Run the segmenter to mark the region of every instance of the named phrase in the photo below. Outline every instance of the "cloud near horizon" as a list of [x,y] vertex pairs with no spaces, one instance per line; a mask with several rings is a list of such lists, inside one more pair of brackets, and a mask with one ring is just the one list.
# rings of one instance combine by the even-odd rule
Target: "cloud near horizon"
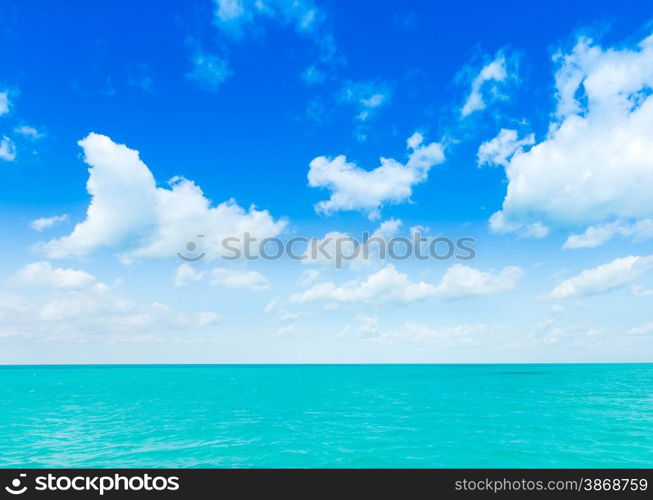
[[48,296],[40,300],[26,299],[20,296],[0,291],[0,338],[20,337],[25,338],[37,338],[42,341],[67,339],[83,341],[90,338],[111,342],[119,340],[133,341],[143,337],[151,341],[160,336],[164,337],[176,331],[182,331],[186,337],[189,331],[201,329],[215,325],[222,317],[214,312],[185,313],[158,302],[142,305],[115,294],[111,288],[101,283],[96,283],[81,290],[63,290],[52,296]]
[[318,283],[303,291],[292,294],[289,299],[291,303],[301,304],[319,301],[338,303],[408,303],[430,298],[435,298],[446,301],[493,294],[513,290],[525,272],[521,268],[514,266],[506,267],[497,274],[481,271],[465,265],[455,264],[448,269],[438,284],[434,284],[423,281],[413,283],[406,274],[398,272],[393,264],[388,264],[380,270],[367,276],[364,280],[353,280],[339,286],[331,282]]

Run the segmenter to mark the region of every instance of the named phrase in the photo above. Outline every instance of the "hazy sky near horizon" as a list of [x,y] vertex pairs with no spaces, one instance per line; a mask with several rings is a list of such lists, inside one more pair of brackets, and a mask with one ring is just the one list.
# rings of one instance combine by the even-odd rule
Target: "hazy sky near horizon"
[[[650,2],[498,2],[345,2],[310,0],[198,0],[187,2],[4,2],[0,8],[0,171],[3,175],[0,220],[4,242],[0,262],[0,363],[497,362],[652,361],[653,324],[653,7]],[[340,269],[324,259],[225,260],[217,241],[246,232],[257,238],[318,238],[372,234],[382,239],[423,237],[473,238],[474,259],[383,259],[346,262]]]

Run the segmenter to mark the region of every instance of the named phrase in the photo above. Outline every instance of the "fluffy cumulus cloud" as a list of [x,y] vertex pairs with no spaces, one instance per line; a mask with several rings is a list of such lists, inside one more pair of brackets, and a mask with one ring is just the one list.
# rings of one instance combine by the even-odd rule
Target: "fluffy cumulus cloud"
[[523,270],[516,266],[509,266],[502,269],[499,273],[483,272],[468,266],[456,264],[450,267],[436,288],[435,296],[444,300],[456,300],[475,296],[488,295],[513,290],[518,282],[524,274]]
[[9,161],[13,161],[16,157],[16,149],[15,145],[11,139],[7,136],[3,136],[0,140],[0,160]]
[[79,289],[88,287],[95,282],[96,278],[92,275],[83,271],[79,270],[63,268],[54,268],[48,261],[41,261],[26,265],[13,276],[9,278],[8,283],[13,286],[24,287],[47,287],[69,289]]
[[365,170],[350,162],[342,155],[332,158],[321,156],[315,158],[311,161],[308,177],[310,187],[326,188],[332,192],[328,200],[320,201],[315,207],[317,212],[329,215],[335,212],[356,210],[365,212],[372,219],[380,218],[382,205],[396,204],[409,200],[414,186],[425,181],[431,167],[444,162],[445,156],[441,144],[433,142],[425,145],[421,134],[416,133],[408,139],[409,158],[405,164],[391,158],[381,158],[379,167],[372,170]]
[[38,218],[30,222],[30,226],[33,230],[41,232],[54,226],[60,223],[64,222],[68,220],[68,214],[63,214],[61,215],[57,215],[55,216]]
[[506,81],[510,77],[506,58],[503,53],[499,53],[494,60],[485,65],[472,81],[470,91],[461,110],[461,116],[466,117],[477,111],[484,109],[486,107],[488,99],[494,99],[503,97],[499,90],[499,85]]
[[137,152],[102,135],[91,133],[79,143],[84,152],[86,163],[90,166],[87,190],[91,196],[85,219],[76,225],[70,234],[38,245],[35,249],[52,258],[71,256],[82,256],[101,248],[116,250],[124,260],[173,257],[180,252],[186,253],[188,241],[203,241],[203,248],[189,256],[204,255],[208,258],[215,258],[225,251],[221,242],[228,237],[240,237],[247,232],[258,238],[274,237],[282,231],[286,224],[284,220],[275,221],[266,210],[243,209],[233,199],[214,206],[195,183],[183,178],[173,178],[167,187],[158,187],[154,177]]
[[291,295],[290,302],[295,303],[306,303],[318,301],[341,302],[345,303],[352,302],[364,302],[368,303],[383,302],[411,302],[423,299],[433,294],[434,285],[424,282],[411,282],[408,276],[397,271],[394,265],[390,264],[377,272],[370,275],[364,280],[353,280],[339,286],[332,282],[324,282],[316,284],[304,291]]
[[293,303],[307,303],[319,301],[338,303],[408,303],[430,298],[438,298],[442,300],[456,300],[471,297],[492,294],[512,290],[524,273],[519,267],[507,267],[497,274],[480,271],[470,267],[458,264],[451,266],[437,285],[423,281],[414,282],[405,274],[399,272],[391,263],[383,268],[362,280],[353,280],[339,286],[331,282],[318,283],[303,291],[291,295],[289,300]]
[[[585,236],[573,238],[567,243],[568,248],[597,245],[622,232],[621,226],[630,226],[653,216],[651,197],[653,190],[653,54],[653,35],[631,48],[601,48],[588,39],[580,39],[571,52],[555,56],[559,67],[556,74],[557,106],[554,120],[545,139],[526,150],[516,147],[509,158],[497,154],[492,161],[504,165],[508,181],[507,191],[501,210],[493,215],[489,223],[495,232],[520,232],[530,225],[538,224],[544,227],[577,227],[598,226],[588,230]],[[611,221],[619,221],[616,226],[602,226]],[[512,137],[513,146],[519,141]]]
[[583,271],[579,274],[558,284],[548,296],[552,299],[564,299],[602,294],[629,283],[637,279],[647,271],[653,268],[653,256],[629,256],[622,258],[618,258],[608,263]]

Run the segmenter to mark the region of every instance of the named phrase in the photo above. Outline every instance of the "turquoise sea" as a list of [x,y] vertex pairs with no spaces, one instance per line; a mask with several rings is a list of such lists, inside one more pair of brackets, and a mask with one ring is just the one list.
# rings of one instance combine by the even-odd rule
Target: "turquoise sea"
[[549,467],[653,467],[653,364],[588,364],[530,365],[342,365],[86,366],[0,367],[0,467]]

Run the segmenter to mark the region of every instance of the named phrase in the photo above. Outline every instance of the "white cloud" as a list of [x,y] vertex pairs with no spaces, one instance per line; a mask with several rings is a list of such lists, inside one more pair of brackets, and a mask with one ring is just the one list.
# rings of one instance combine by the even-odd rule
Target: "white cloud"
[[513,290],[518,282],[525,273],[521,268],[514,266],[509,266],[502,269],[497,275],[490,272],[482,272],[471,267],[459,264],[455,264],[449,268],[445,275],[437,287],[436,296],[444,300],[454,300],[483,295],[488,295]]
[[318,281],[321,276],[321,274],[318,270],[314,269],[308,269],[303,272],[298,282],[298,286],[305,287],[309,286],[315,282]]
[[16,154],[16,149],[14,144],[12,140],[6,136],[3,136],[0,140],[0,160],[11,161],[15,160]]
[[477,162],[479,166],[486,165],[498,165],[507,166],[510,158],[515,154],[523,151],[524,146],[532,145],[535,141],[534,134],[530,134],[523,139],[519,141],[517,130],[501,129],[498,135],[489,141],[482,143],[479,148],[477,154]]
[[217,0],[217,10],[216,14],[220,22],[232,22],[244,16],[245,12],[242,0]]
[[570,235],[563,246],[566,249],[593,248],[597,247],[612,239],[616,236],[633,237],[635,241],[641,241],[653,238],[653,219],[643,219],[633,223],[629,223],[622,221],[616,221],[587,227],[585,231],[580,234]]
[[[573,227],[603,224],[612,219],[633,223],[653,216],[651,197],[653,190],[653,44],[652,35],[633,49],[602,49],[586,39],[581,39],[570,54],[556,56],[559,67],[556,75],[557,101],[556,119],[550,124],[547,137],[526,151],[517,151],[504,163],[509,186],[501,210],[491,218],[491,229],[500,232],[520,231],[526,225],[539,223],[545,226]],[[606,238],[604,228],[600,231],[593,229],[583,238],[572,238],[567,247],[593,245]]]
[[271,300],[270,300],[264,309],[265,314],[266,313],[271,313],[277,311],[281,305],[280,301],[276,298],[275,298]]
[[322,15],[311,0],[267,0],[263,2],[259,0],[216,0],[217,7],[216,14],[216,22],[218,26],[237,36],[242,36],[246,25],[254,22],[258,19],[275,19],[293,25],[296,30],[300,32],[310,33],[314,31],[322,20]]
[[333,36],[327,25],[325,12],[316,6],[312,0],[220,0],[216,0],[216,7],[215,24],[234,39],[238,39],[250,33],[260,33],[259,25],[266,21],[271,21],[293,28],[297,33],[310,39],[319,49],[321,63],[331,63],[338,62],[342,59],[338,54]]
[[484,66],[478,75],[472,80],[470,92],[461,110],[461,116],[466,117],[475,112],[485,108],[488,95],[496,97],[498,93],[497,83],[503,82],[509,77],[505,55],[499,53],[493,61]]
[[[264,310],[266,314],[274,316],[274,320],[282,325],[278,331],[278,333],[290,333],[295,331],[295,325],[292,323],[301,318],[309,316],[305,311],[299,312],[288,310],[284,303],[275,298],[268,303]],[[269,323],[267,319],[265,323]]]
[[496,339],[501,335],[507,333],[508,327],[501,325],[475,324],[468,324],[446,327],[435,327],[411,321],[407,321],[397,328],[385,327],[377,316],[361,314],[356,317],[356,325],[347,324],[340,337],[354,336],[353,337],[375,342],[392,344],[399,343],[430,344],[445,343],[450,346],[457,344],[468,345],[476,338],[487,339],[491,338]]
[[356,247],[360,244],[350,234],[334,231],[325,234],[323,238],[314,238],[310,240],[302,257],[302,264],[321,264],[339,267],[344,263],[348,266],[357,265],[364,265],[366,262],[365,256],[360,248]]
[[[324,11],[316,6],[312,0],[215,0],[215,25],[227,35],[231,42],[235,42],[247,36],[261,37],[267,22],[293,29],[303,39],[307,39],[317,47],[319,53],[317,65],[330,66],[344,63],[344,58],[338,52],[334,37],[326,21],[327,17]],[[208,83],[208,88],[215,91],[223,81],[232,74],[228,61],[222,57],[200,55],[204,60],[200,66],[210,63],[210,71],[198,66],[197,54],[195,64],[196,68],[190,76],[194,76],[198,81]],[[326,77],[326,73],[313,64],[300,75],[306,83],[321,83]]]
[[374,340],[378,342],[393,343],[407,343],[422,344],[441,343],[445,342],[449,344],[468,344],[474,337],[491,337],[496,338],[502,332],[507,329],[499,325],[475,324],[467,324],[451,327],[444,327],[436,328],[426,325],[409,321],[404,323],[400,328],[383,332]]
[[124,260],[173,257],[184,250],[186,243],[202,235],[206,247],[203,251],[209,260],[226,252],[220,243],[226,237],[241,237],[247,231],[253,237],[261,239],[278,235],[286,225],[285,220],[275,221],[266,210],[260,211],[252,207],[246,211],[232,199],[215,206],[207,199],[199,186],[184,178],[172,178],[170,188],[158,187],[150,169],[139,159],[139,152],[113,142],[109,137],[92,133],[78,143],[84,149],[86,163],[90,165],[87,189],[91,197],[85,220],[77,224],[69,235],[39,245],[35,248],[52,258],[84,255],[101,248],[117,249]]
[[519,235],[525,238],[543,238],[547,236],[550,232],[550,228],[546,226],[539,222],[535,222],[524,226],[518,230]]
[[356,107],[357,111],[356,119],[361,122],[364,122],[371,118],[378,110],[389,102],[392,96],[392,86],[386,82],[374,82],[370,81],[360,82],[347,81],[339,94],[339,101],[351,104]]
[[445,342],[465,345],[469,343],[476,337],[491,337],[496,338],[501,332],[505,331],[505,327],[498,325],[476,324],[468,324],[451,327],[434,328],[423,324],[412,322],[406,322],[402,327],[393,331],[383,333],[377,341],[394,343],[399,342],[408,342],[418,344],[440,343]]
[[629,256],[622,258],[618,258],[609,263],[585,270],[576,276],[562,282],[553,289],[549,295],[550,299],[562,299],[595,295],[607,292],[633,281],[653,267],[653,256]]
[[[402,224],[401,220],[393,218],[382,222],[376,230],[367,238],[356,239],[351,234],[334,231],[327,233],[321,238],[311,238],[301,259],[303,264],[322,264],[339,268],[344,265],[353,268],[360,268],[371,265],[379,260],[383,241],[386,242],[397,235]],[[384,253],[384,259],[387,254],[387,249]],[[382,246],[386,248],[387,244]]]
[[95,276],[80,270],[61,268],[53,268],[50,262],[45,261],[41,261],[26,265],[7,281],[10,285],[20,287],[49,287],[56,288],[77,289],[86,288],[95,282]]
[[255,271],[239,271],[223,268],[216,268],[211,271],[210,280],[212,284],[234,289],[239,288],[255,291],[262,291],[270,288],[270,282],[261,274]]
[[311,161],[308,176],[309,186],[329,189],[332,193],[329,200],[319,202],[315,207],[316,211],[328,215],[338,211],[355,210],[366,212],[370,219],[379,218],[381,206],[388,204],[397,204],[408,200],[412,194],[413,186],[426,181],[430,167],[444,162],[445,158],[442,146],[438,143],[423,145],[423,137],[417,132],[408,140],[409,158],[405,165],[391,158],[380,158],[380,166],[370,171],[362,169],[355,164],[348,162],[344,154],[331,159],[321,155]]
[[566,249],[593,248],[601,245],[608,241],[618,234],[624,234],[625,226],[618,222],[613,222],[613,223],[597,225],[588,227],[583,233],[569,236],[563,246]]
[[217,91],[224,81],[232,75],[232,71],[227,60],[219,56],[198,51],[192,58],[193,69],[186,76],[201,86],[212,91]]
[[183,287],[188,286],[193,283],[201,281],[205,277],[205,272],[196,270],[190,263],[184,263],[179,265],[176,271],[174,276],[173,283],[175,287]]
[[57,215],[57,216],[38,218],[30,222],[30,227],[35,230],[40,232],[50,228],[59,223],[64,222],[68,220],[68,214]]
[[29,139],[36,140],[43,138],[45,134],[42,133],[33,127],[25,125],[21,125],[14,128],[14,132],[25,137]]
[[497,293],[514,289],[517,282],[523,275],[523,271],[517,267],[506,267],[498,274],[482,272],[467,266],[456,264],[450,267],[438,285],[422,281],[413,283],[407,275],[398,272],[392,263],[362,280],[353,280],[339,286],[331,282],[319,283],[304,291],[292,294],[289,300],[293,303],[308,303],[318,301],[330,301],[336,303],[384,303],[388,302],[408,303],[428,298],[438,298],[444,300],[454,300]]
[[523,238],[543,238],[549,234],[550,228],[538,221],[527,224],[517,224],[507,221],[503,212],[500,211],[493,214],[490,219],[489,222],[490,227],[493,232],[501,234],[511,233],[512,232]]
[[626,333],[628,335],[639,336],[646,336],[653,335],[653,322],[650,322],[643,325],[629,329]]
[[[464,348],[466,353],[473,349],[477,349],[481,359],[498,345],[512,354],[508,359],[512,358],[517,351],[523,357],[525,353],[536,354],[536,359],[551,346],[558,346],[545,359],[554,360],[559,359],[560,354],[559,347],[563,344],[570,348],[579,349],[584,352],[598,348],[605,352],[614,353],[615,349],[623,348],[629,337],[648,336],[653,333],[653,322],[634,327],[607,328],[603,326],[597,327],[587,324],[561,324],[557,321],[551,320],[523,326],[503,324],[471,323],[449,326],[436,326],[407,321],[396,327],[383,325],[377,318],[361,315],[356,318],[358,324],[346,326],[341,337],[351,336],[374,342],[394,344],[440,345],[450,348],[458,346]],[[651,346],[643,344],[639,347],[646,349]]]
[[318,301],[349,302],[363,302],[367,303],[386,302],[413,302],[433,295],[435,286],[425,282],[412,283],[406,275],[398,272],[393,264],[389,264],[382,269],[368,276],[364,281],[352,280],[339,287],[332,282],[325,282],[319,283],[302,292],[292,294],[289,300],[293,303],[306,303]]
[[10,103],[8,95],[8,92],[4,91],[0,93],[0,116],[8,113],[10,108]]
[[109,341],[147,336],[150,341],[154,335],[166,335],[174,331],[181,331],[185,337],[192,330],[211,326],[219,321],[220,315],[214,312],[187,313],[174,310],[166,305],[156,302],[146,305],[140,305],[124,298],[115,295],[113,291],[105,285],[98,283],[82,290],[59,290],[55,295],[36,302],[29,301],[18,296],[0,293],[0,336],[12,336],[35,337],[42,339],[84,339],[92,337],[98,337]]
[[392,218],[382,222],[379,227],[375,230],[371,237],[372,238],[380,238],[386,240],[390,239],[396,236],[399,232],[399,230],[403,223],[400,219]]
[[340,338],[350,336],[362,339],[372,339],[378,337],[380,334],[380,319],[376,316],[365,314],[360,314],[356,316],[357,325],[353,326],[351,324],[347,324],[339,335]]

